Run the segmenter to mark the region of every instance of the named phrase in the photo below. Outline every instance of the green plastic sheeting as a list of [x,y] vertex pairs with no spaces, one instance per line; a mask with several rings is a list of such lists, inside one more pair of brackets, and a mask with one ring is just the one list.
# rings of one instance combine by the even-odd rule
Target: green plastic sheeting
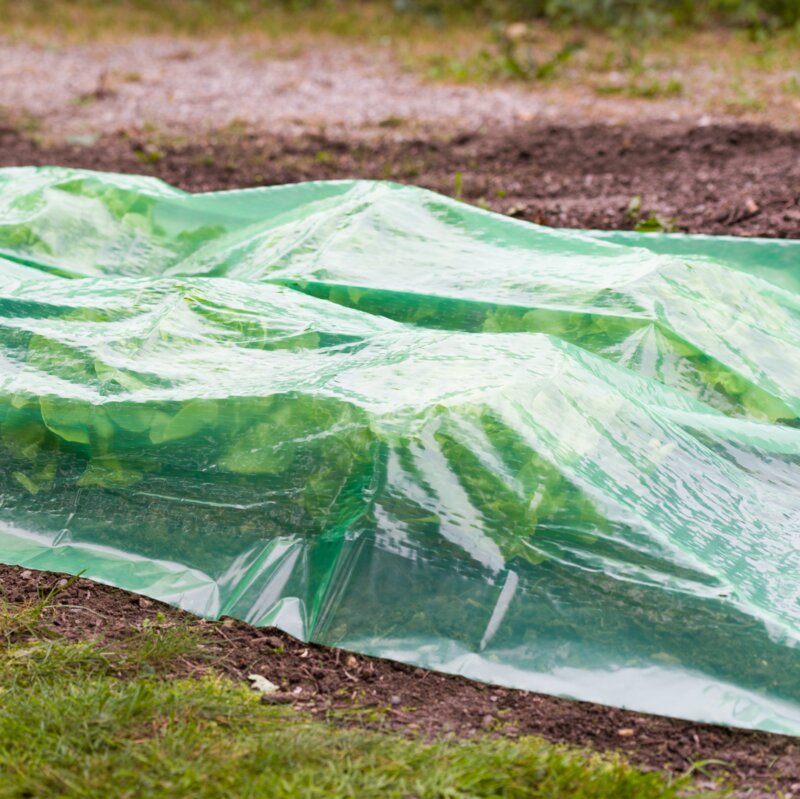
[[800,243],[554,230],[504,218],[420,189],[373,182],[330,182],[189,196],[154,179],[51,168],[0,169],[0,561],[88,576],[207,616],[230,615],[258,625],[275,625],[300,638],[500,684],[703,721],[800,735]]

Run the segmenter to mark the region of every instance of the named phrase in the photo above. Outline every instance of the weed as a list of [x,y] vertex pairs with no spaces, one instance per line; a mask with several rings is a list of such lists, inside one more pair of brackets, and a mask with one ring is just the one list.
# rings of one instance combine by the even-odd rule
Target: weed
[[666,217],[651,211],[647,213],[643,212],[643,199],[641,195],[634,195],[630,200],[626,208],[625,213],[627,218],[634,223],[634,230],[638,232],[655,233],[665,233],[676,232],[678,225],[677,219],[673,217]]
[[794,95],[800,95],[800,77],[796,76],[792,76],[781,84],[781,88],[784,93]]
[[664,82],[654,79],[642,82],[633,82],[626,84],[601,84],[595,86],[595,92],[601,95],[610,95],[615,94],[646,99],[655,99],[663,97],[673,97],[682,95],[684,91],[682,81],[672,78]]
[[21,603],[10,603],[5,596],[0,596],[0,643],[8,647],[17,641],[37,638],[52,635],[43,625],[43,614],[55,601],[57,597],[73,584],[80,577],[74,577],[60,581],[47,592],[40,592],[38,600]]
[[401,127],[406,124],[407,120],[403,117],[391,115],[383,119],[378,123],[379,127],[392,129]]
[[767,104],[765,100],[755,95],[747,93],[739,93],[725,100],[724,108],[727,112],[736,115],[762,111],[767,108]]
[[553,52],[547,52],[540,46],[538,38],[533,29],[523,23],[517,23],[509,26],[494,26],[493,33],[497,48],[497,69],[510,77],[526,80],[543,80],[553,77],[559,68],[572,58],[574,53],[584,49],[585,45],[581,40],[572,40],[562,44]]
[[637,232],[652,233],[670,233],[677,231],[677,220],[674,218],[668,218],[652,214],[636,222],[634,229]]
[[767,105],[766,100],[746,89],[740,79],[735,79],[731,85],[732,95],[727,98],[724,105],[727,112],[735,115],[766,110]]
[[174,624],[156,620],[156,622],[145,623],[140,630],[131,632],[129,636],[109,649],[115,660],[118,670],[135,673],[152,673],[168,671],[173,664],[190,655],[195,660],[208,660],[205,646],[209,635],[202,628],[182,623]]
[[459,200],[459,201],[463,199],[463,175],[460,171],[455,173],[454,178],[454,182],[453,195],[454,199]]
[[157,163],[163,159],[165,155],[160,149],[150,146],[149,146],[135,150],[135,155],[140,162],[147,164]]
[[[490,43],[465,58],[454,58],[448,55],[436,54],[428,57],[426,74],[433,79],[454,80],[460,82],[486,82],[498,80],[542,81],[555,78],[573,55],[586,47],[581,40],[571,40],[559,43],[554,47],[545,44],[531,27],[518,23],[510,26],[492,25]],[[414,66],[407,62],[406,66]]]
[[626,216],[632,221],[638,221],[641,215],[642,199],[642,195],[634,195],[629,202],[626,211]]

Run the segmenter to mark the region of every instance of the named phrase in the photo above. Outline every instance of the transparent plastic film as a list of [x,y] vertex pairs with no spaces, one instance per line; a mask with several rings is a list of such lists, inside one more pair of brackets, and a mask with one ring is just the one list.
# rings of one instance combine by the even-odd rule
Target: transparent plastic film
[[421,189],[363,180],[190,195],[150,178],[55,168],[0,169],[0,562],[85,576],[165,601],[208,618],[230,615],[258,625],[275,625],[303,639],[506,685],[689,719],[800,735],[800,242],[548,229],[496,215]]

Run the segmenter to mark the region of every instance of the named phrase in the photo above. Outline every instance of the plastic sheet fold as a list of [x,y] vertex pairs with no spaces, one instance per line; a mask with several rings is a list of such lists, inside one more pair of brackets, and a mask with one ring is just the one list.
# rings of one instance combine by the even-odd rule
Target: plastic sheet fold
[[230,615],[258,625],[275,625],[300,638],[500,684],[697,720],[800,735],[800,242],[552,230],[509,219],[412,187],[349,180],[189,196],[154,179],[53,168],[0,169],[0,561],[88,576],[211,617]]

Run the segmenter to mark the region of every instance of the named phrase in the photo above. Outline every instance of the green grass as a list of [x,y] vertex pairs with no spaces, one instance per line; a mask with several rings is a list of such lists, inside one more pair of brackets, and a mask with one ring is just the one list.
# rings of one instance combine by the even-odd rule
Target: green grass
[[[659,39],[670,32],[682,35],[688,30],[736,29],[746,31],[751,40],[765,42],[777,31],[800,33],[800,4],[795,0],[683,0],[679,3],[667,0],[236,0],[29,0],[0,0],[3,37],[36,38],[37,34],[57,32],[58,38],[46,37],[50,45],[58,47],[71,40],[85,41],[117,36],[164,34],[196,36],[265,35],[280,43],[289,38],[284,49],[269,47],[268,58],[294,57],[303,49],[294,36],[298,33],[381,43],[394,39],[437,41],[444,30],[480,30],[488,40],[507,29],[509,23],[550,26],[566,36],[566,48],[535,54],[534,64],[528,63],[507,47],[501,47],[499,63],[492,61],[491,70],[523,71],[521,77],[548,75],[570,57],[575,32],[601,31],[613,37],[626,36],[636,41]],[[461,69],[469,71],[486,68],[469,62],[476,57],[471,53]],[[449,53],[455,65],[464,61],[460,55]],[[133,71],[122,78],[135,81],[140,77]]]
[[127,639],[107,646],[93,641],[70,643],[54,637],[45,624],[47,599],[20,607],[0,600],[0,797],[326,797],[442,797],[506,797],[652,799],[686,795],[686,784],[671,784],[661,775],[640,773],[620,760],[556,747],[536,738],[425,741],[317,720],[287,708],[262,705],[251,690],[209,670],[197,679],[170,678],[173,668],[182,658],[203,659],[204,641],[201,625],[183,626],[160,620],[132,631]]
[[[370,39],[384,35],[408,33],[417,27],[419,19],[410,15],[386,14],[386,3],[375,0],[363,4],[350,0],[340,2],[279,0],[275,2],[211,0],[33,0],[21,3],[16,0],[0,0],[0,16],[5,37],[26,36],[46,29],[59,31],[60,39],[84,41],[116,36],[163,34],[198,36],[213,36],[258,33],[278,39],[301,28],[304,33],[321,34],[358,39]],[[273,48],[268,56],[275,57]]]
[[287,15],[317,17],[321,28],[336,34],[348,33],[362,27],[364,19],[372,30],[377,19],[384,21],[387,29],[422,19],[436,25],[465,21],[478,22],[542,19],[564,26],[575,24],[602,29],[664,30],[672,27],[729,25],[748,28],[763,33],[800,24],[800,7],[795,0],[599,0],[371,0],[359,2],[352,0],[145,0],[29,0],[21,4],[18,0],[1,0],[0,11],[3,19],[23,17],[33,21],[44,17],[57,18],[68,26],[79,16],[90,13],[94,19],[149,32],[156,29],[194,33],[225,29],[274,25]]
[[793,95],[800,95],[800,78],[796,76],[791,76],[782,83],[781,88],[785,93]]
[[674,78],[663,82],[656,79],[651,79],[643,82],[634,81],[624,84],[599,84],[595,86],[595,93],[602,95],[621,95],[646,99],[655,99],[663,97],[671,97],[683,95],[684,89],[682,83]]

